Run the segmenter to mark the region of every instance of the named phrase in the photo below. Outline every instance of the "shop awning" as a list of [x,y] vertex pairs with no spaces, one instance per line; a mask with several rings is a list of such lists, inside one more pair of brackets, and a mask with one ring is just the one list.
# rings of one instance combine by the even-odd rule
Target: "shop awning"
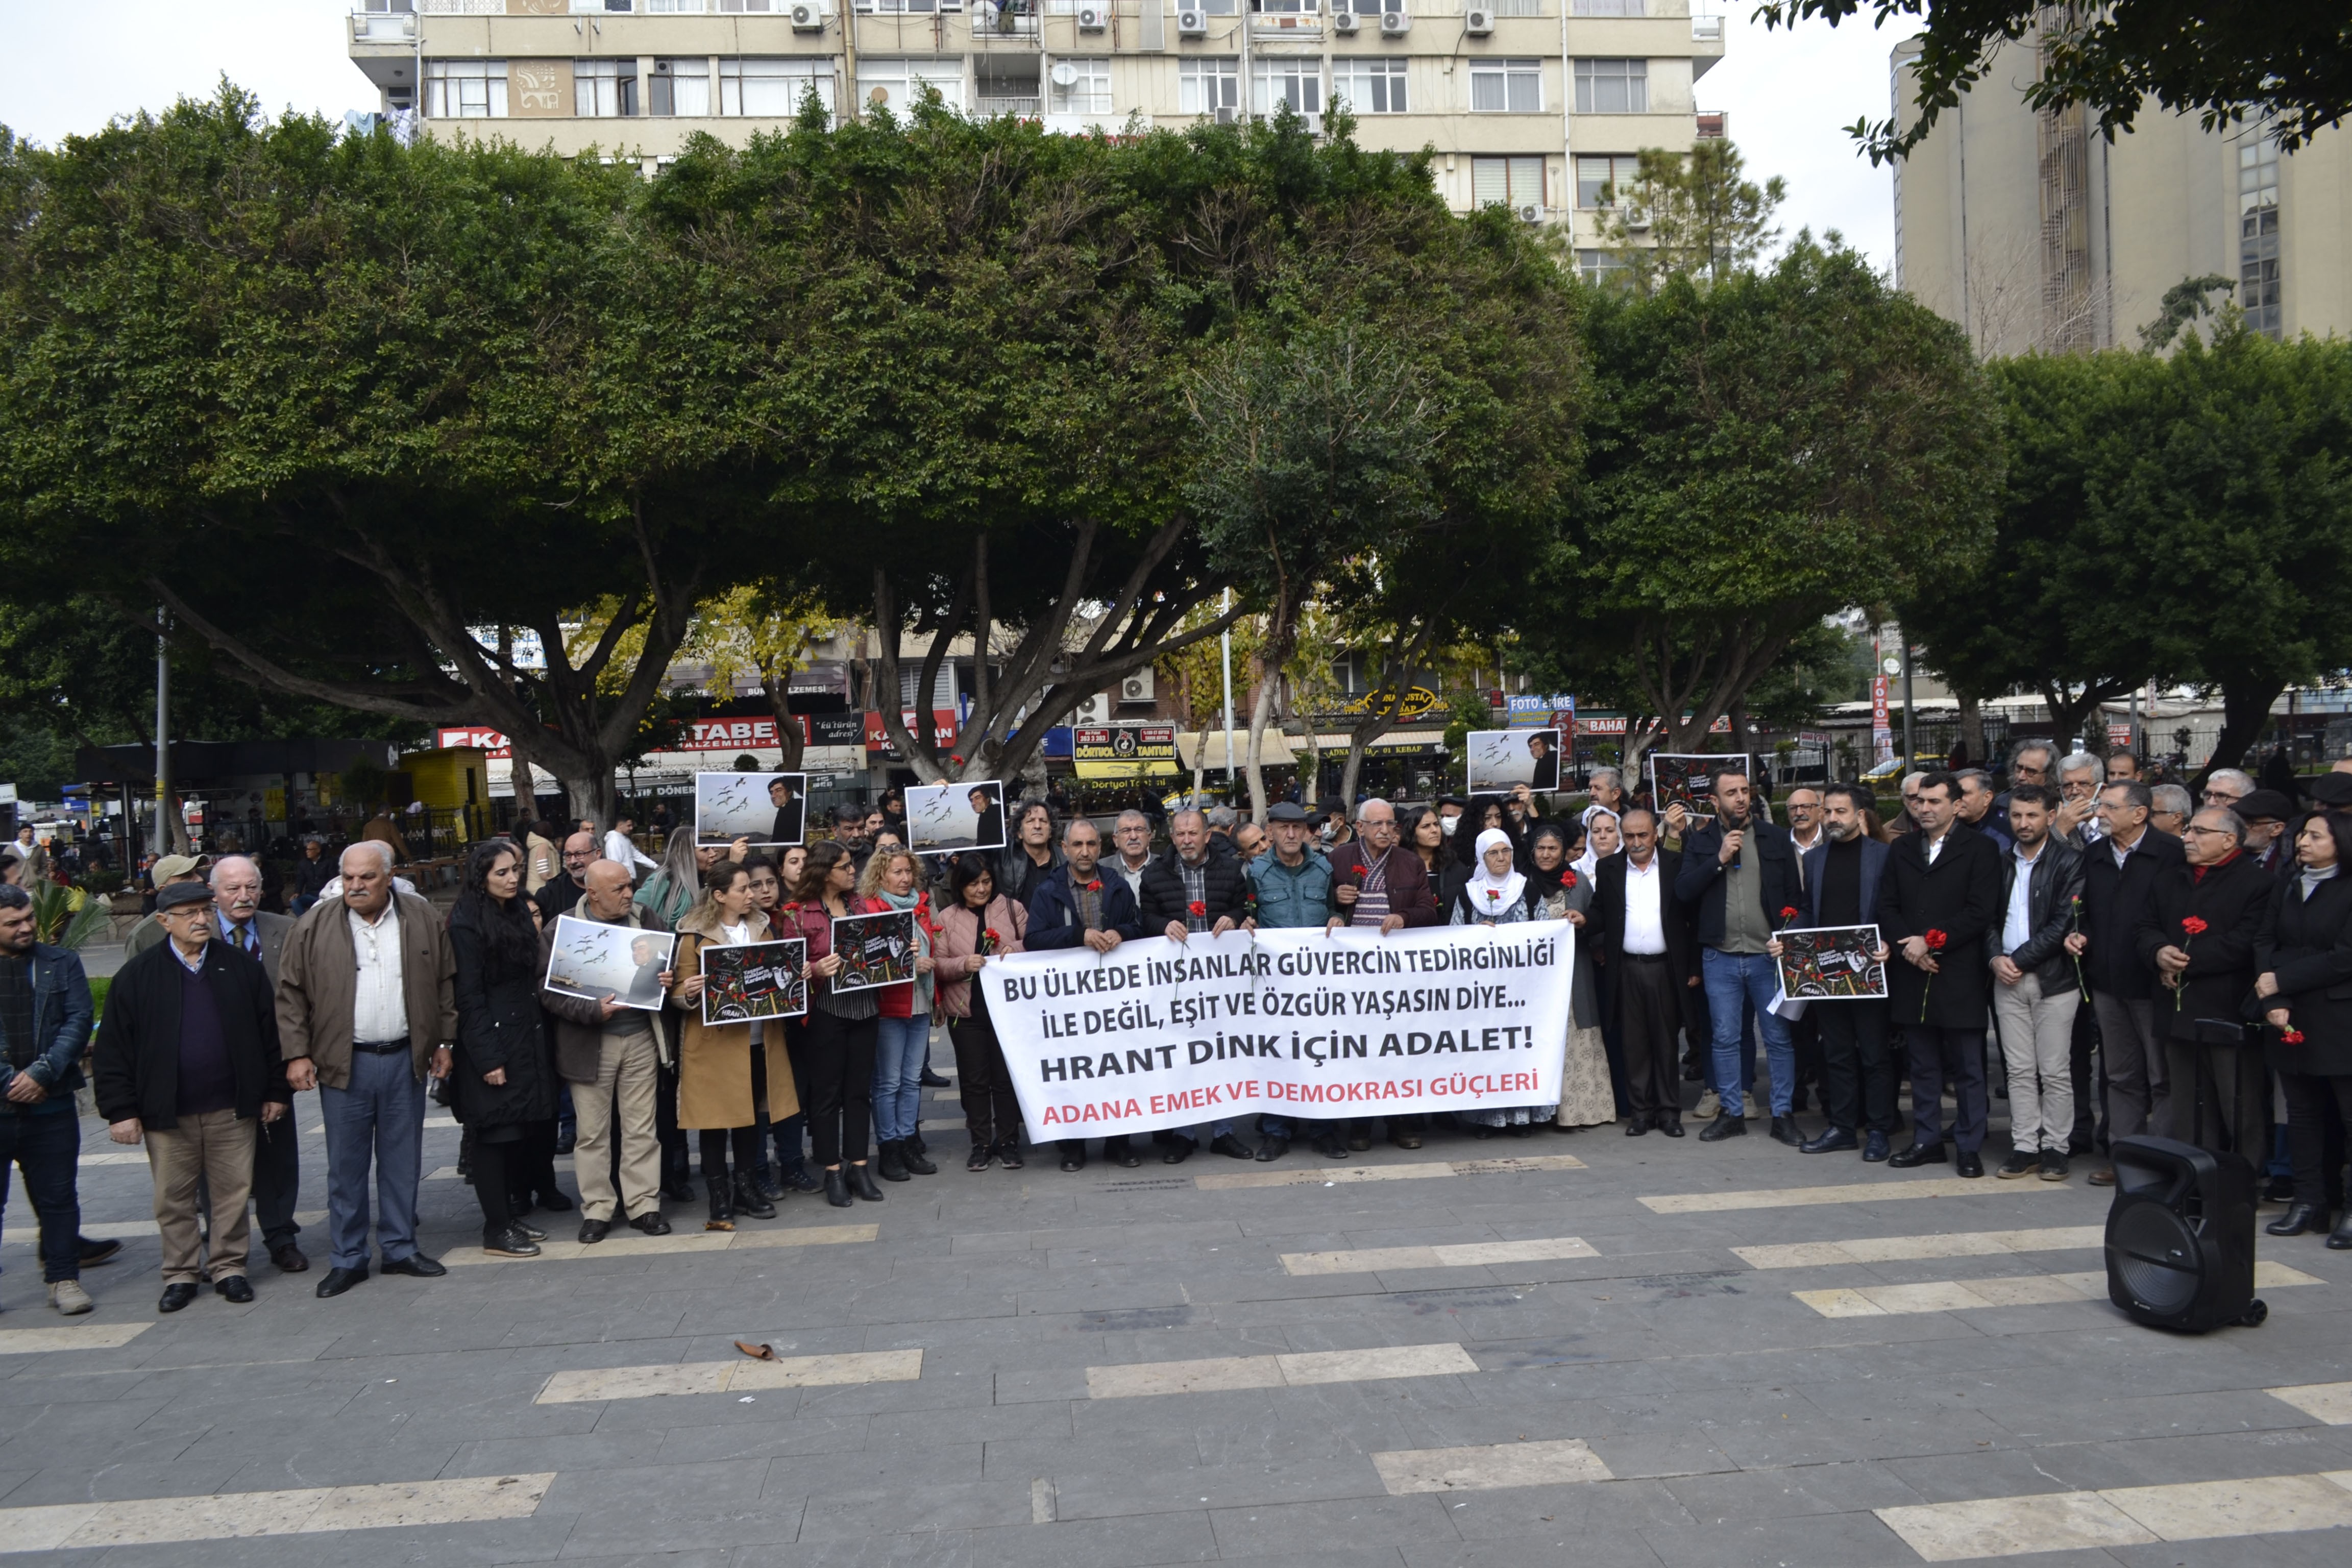
[[[1218,729],[1202,732],[1179,731],[1177,738],[1180,759],[1186,771],[1197,768],[1223,769],[1227,764],[1224,731]],[[1296,757],[1290,739],[1269,729],[1263,738],[1260,750],[1261,763],[1266,766],[1289,766],[1295,764]],[[1249,746],[1247,728],[1237,725],[1232,733],[1234,766],[1246,766]],[[1205,753],[1198,761],[1195,753]]]

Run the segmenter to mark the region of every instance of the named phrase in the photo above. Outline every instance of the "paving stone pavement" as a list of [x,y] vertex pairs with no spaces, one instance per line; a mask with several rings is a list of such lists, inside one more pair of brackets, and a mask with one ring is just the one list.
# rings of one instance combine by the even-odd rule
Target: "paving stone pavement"
[[[2082,1183],[1973,1181],[1797,1153],[1759,1136],[1707,1146],[1601,1129],[1517,1142],[1433,1133],[1417,1153],[1381,1146],[1336,1167],[1298,1145],[1280,1165],[1243,1165],[1202,1151],[1181,1166],[965,1172],[961,1133],[932,1137],[940,1171],[844,1212],[796,1194],[729,1239],[706,1237],[688,1207],[674,1244],[579,1248],[530,1263],[475,1259],[436,1281],[376,1278],[333,1302],[313,1298],[324,1238],[311,1227],[312,1274],[257,1268],[250,1308],[211,1296],[160,1320],[146,1171],[121,1162],[83,1170],[85,1215],[130,1237],[122,1260],[87,1275],[98,1311],[62,1321],[44,1306],[22,1187],[8,1206],[0,1308],[0,1566],[581,1563],[592,1568],[1134,1568],[1192,1562],[1327,1568],[1880,1564],[2032,1557],[2035,1568],[2337,1565],[2352,1552],[2352,1255],[2263,1237],[2260,1256],[2315,1282],[2267,1292],[2268,1324],[2186,1339],[2134,1327],[2096,1294],[2018,1283],[2093,1271],[2107,1197]],[[479,1243],[468,1187],[425,1184],[425,1247],[456,1258]],[[322,1145],[306,1139],[303,1209],[323,1207]],[[1815,1304],[1868,1293],[1913,1306],[1828,1316]],[[427,1131],[427,1168],[455,1163],[457,1131]],[[1281,1185],[1195,1180],[1273,1172],[1309,1174]],[[1346,1170],[1408,1165],[1412,1180],[1347,1178]],[[740,1357],[735,1340],[772,1345],[776,1363]],[[569,1242],[576,1215],[542,1221]]]

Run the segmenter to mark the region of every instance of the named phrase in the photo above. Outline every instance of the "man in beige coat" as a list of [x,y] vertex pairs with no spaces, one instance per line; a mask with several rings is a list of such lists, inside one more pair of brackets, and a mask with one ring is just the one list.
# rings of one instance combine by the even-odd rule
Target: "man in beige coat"
[[426,1078],[446,1076],[456,1028],[453,953],[442,920],[425,900],[394,890],[392,858],[383,844],[365,839],[346,848],[340,861],[341,892],[308,910],[287,942],[275,1002],[289,1083],[296,1089],[320,1089],[329,1167],[331,1268],[316,1288],[319,1298],[336,1297],[369,1277],[370,1169],[375,1176],[375,1233],[385,1272],[437,1278],[446,1268],[416,1248],[415,1229]]

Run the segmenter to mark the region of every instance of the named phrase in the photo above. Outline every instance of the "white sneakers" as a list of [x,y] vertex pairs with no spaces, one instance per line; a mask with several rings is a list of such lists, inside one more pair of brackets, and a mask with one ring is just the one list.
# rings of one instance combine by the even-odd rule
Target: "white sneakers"
[[48,1298],[51,1305],[62,1315],[79,1315],[92,1311],[94,1305],[93,1300],[76,1279],[52,1282],[48,1287]]
[[1706,1121],[1716,1119],[1720,1113],[1719,1097],[1712,1088],[1705,1089],[1692,1114],[1695,1120]]

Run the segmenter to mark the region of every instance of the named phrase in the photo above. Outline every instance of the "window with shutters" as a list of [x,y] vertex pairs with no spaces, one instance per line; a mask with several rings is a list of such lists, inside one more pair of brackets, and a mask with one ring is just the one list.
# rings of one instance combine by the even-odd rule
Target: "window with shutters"
[[1517,207],[1544,205],[1544,158],[1540,155],[1513,156],[1476,157],[1472,158],[1473,205],[1481,207],[1497,205]]
[[1583,208],[1597,208],[1604,205],[1622,206],[1630,205],[1638,165],[1637,156],[1631,154],[1580,155],[1576,158],[1578,205]]

